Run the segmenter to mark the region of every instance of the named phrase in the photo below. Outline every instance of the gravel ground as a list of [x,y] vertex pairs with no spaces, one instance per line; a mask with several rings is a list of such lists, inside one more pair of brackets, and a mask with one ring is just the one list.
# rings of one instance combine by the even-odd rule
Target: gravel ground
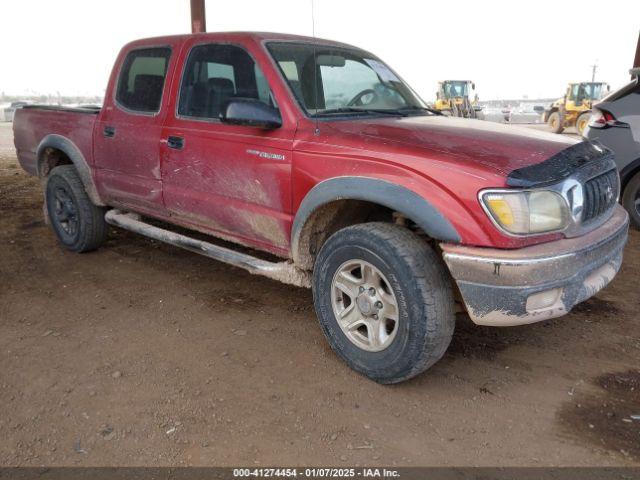
[[64,252],[41,217],[41,185],[18,167],[12,147],[10,124],[0,124],[0,402],[0,465],[160,466],[165,465],[456,465],[461,466],[640,465],[640,422],[629,417],[640,414],[640,297],[637,290],[640,277],[639,232],[632,233],[621,273],[608,288],[564,318],[527,326],[502,329],[474,326],[464,314],[459,316],[452,346],[442,361],[417,379],[395,386],[379,386],[348,369],[329,349],[316,322],[310,292],[281,284],[132,234],[113,230],[106,246],[96,252],[80,255]]

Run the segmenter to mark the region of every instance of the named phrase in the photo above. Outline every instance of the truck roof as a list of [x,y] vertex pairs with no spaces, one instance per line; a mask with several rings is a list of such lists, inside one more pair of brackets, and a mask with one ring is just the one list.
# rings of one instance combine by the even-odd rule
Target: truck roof
[[124,47],[129,48],[167,42],[172,43],[176,41],[183,42],[194,37],[200,38],[204,40],[252,40],[257,42],[268,41],[284,41],[295,42],[314,43],[339,47],[358,48],[348,44],[331,40],[298,35],[270,32],[258,32],[234,31],[232,32],[212,32],[153,37],[138,39],[129,43]]

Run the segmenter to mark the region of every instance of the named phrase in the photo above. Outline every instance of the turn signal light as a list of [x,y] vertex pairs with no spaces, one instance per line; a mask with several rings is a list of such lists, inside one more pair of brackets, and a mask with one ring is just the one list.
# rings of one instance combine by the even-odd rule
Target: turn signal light
[[510,206],[503,198],[490,196],[486,201],[487,205],[497,218],[500,224],[506,227],[511,227],[514,223],[514,216]]

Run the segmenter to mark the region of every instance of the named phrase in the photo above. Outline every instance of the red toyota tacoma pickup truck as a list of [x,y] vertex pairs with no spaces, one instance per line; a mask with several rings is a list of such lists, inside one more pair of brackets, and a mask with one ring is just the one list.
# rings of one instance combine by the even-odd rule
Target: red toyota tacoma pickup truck
[[[396,383],[424,371],[445,354],[454,330],[456,306],[464,307],[476,324],[503,326],[529,323],[561,316],[608,284],[619,269],[628,228],[628,215],[617,203],[619,180],[611,152],[598,144],[479,121],[445,117],[429,109],[411,88],[379,58],[361,49],[336,42],[279,34],[251,33],[215,33],[144,39],[126,45],[118,56],[101,109],[28,106],[17,111],[14,124],[16,152],[24,170],[43,179],[46,215],[64,248],[80,253],[98,248],[105,239],[110,223],[282,281],[311,288],[320,325],[333,349],[352,368],[381,383]],[[226,248],[184,232],[184,227],[271,254],[267,255]]]

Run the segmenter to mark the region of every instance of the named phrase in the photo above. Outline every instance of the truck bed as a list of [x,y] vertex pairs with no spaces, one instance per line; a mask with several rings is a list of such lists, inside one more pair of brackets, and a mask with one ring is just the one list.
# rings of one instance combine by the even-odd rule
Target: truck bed
[[32,175],[37,175],[37,159],[38,147],[45,136],[54,135],[59,135],[71,140],[80,151],[89,165],[93,165],[92,143],[93,127],[101,107],[93,106],[70,107],[49,105],[29,105],[21,108],[16,111],[13,125],[15,146],[18,159],[23,169]]
[[35,109],[40,110],[44,110],[66,112],[82,113],[97,114],[101,111],[101,106],[95,105],[82,105],[74,107],[69,106],[57,105],[34,104],[31,104],[20,107],[27,110]]

